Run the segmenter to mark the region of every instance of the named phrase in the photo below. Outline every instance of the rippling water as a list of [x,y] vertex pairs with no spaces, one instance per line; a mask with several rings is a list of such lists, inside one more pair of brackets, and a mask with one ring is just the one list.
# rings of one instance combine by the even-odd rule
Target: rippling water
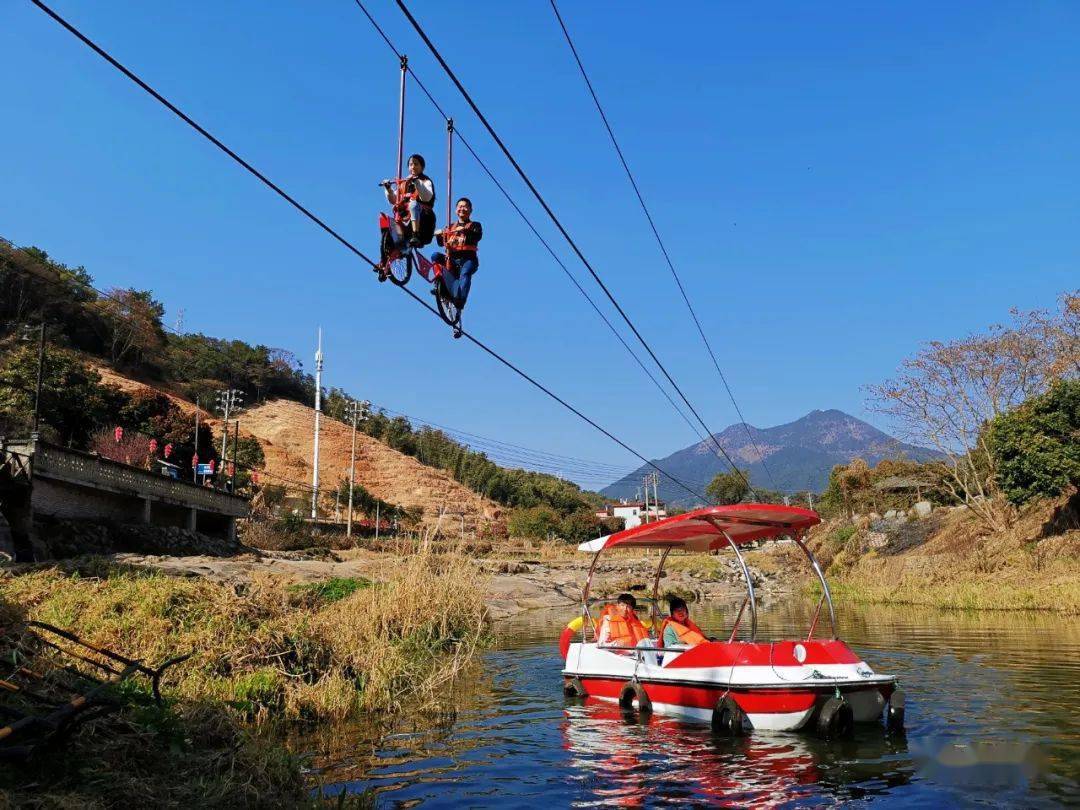
[[[848,608],[837,615],[841,636],[878,671],[899,675],[907,695],[907,737],[889,738],[876,726],[860,727],[852,740],[829,743],[808,734],[753,733],[737,741],[714,738],[707,727],[656,716],[644,722],[629,722],[610,704],[564,700],[554,640],[572,611],[529,614],[499,627],[499,646],[459,691],[456,717],[400,719],[391,727],[352,726],[326,729],[295,744],[314,756],[314,777],[326,794],[357,793],[373,798],[379,807],[446,806],[652,806],[678,803],[771,806],[816,806],[845,802],[917,807],[1010,805],[1028,807],[1080,804],[1080,620],[1029,614],[960,614],[899,607]],[[813,606],[799,603],[764,611],[758,638],[769,639],[805,632]],[[732,610],[694,611],[698,622],[719,633]]]

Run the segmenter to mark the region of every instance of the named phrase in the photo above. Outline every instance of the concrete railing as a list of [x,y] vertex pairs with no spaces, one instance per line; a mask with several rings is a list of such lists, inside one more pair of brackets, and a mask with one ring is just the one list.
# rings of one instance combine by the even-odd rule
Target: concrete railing
[[249,509],[249,500],[244,497],[198,486],[194,484],[173,479],[93,454],[59,447],[40,441],[34,442],[8,443],[8,449],[17,452],[31,451],[33,476],[58,480],[123,494],[149,498],[235,517],[247,516]]

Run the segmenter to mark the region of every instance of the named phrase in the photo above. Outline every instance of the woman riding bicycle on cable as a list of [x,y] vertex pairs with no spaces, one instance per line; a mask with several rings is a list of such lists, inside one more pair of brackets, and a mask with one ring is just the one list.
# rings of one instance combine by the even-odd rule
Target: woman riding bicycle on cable
[[408,160],[409,177],[394,181],[383,181],[384,192],[389,203],[394,206],[395,221],[403,227],[400,231],[396,228],[391,229],[397,246],[402,247],[401,241],[407,241],[410,246],[417,247],[430,243],[435,222],[434,206],[435,200],[435,192],[432,180],[424,172],[426,162],[420,154],[412,154]]
[[[444,265],[443,282],[448,292],[460,311],[464,309],[471,285],[471,278],[478,268],[478,244],[483,235],[481,224],[471,219],[472,204],[468,197],[461,197],[456,204],[457,222],[435,232],[436,242],[446,250],[446,262],[439,262],[440,254],[433,255],[433,260]],[[461,337],[460,316],[453,332],[455,338]]]

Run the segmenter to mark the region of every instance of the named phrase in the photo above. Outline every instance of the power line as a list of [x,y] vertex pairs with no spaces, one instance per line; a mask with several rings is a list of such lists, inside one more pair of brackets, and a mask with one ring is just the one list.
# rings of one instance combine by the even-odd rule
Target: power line
[[719,365],[715,354],[709,342],[694,308],[692,305],[667,249],[661,237],[637,183],[631,171],[570,34],[559,12],[555,0],[550,0],[551,6],[611,141],[659,247],[689,311],[715,368],[753,448],[757,451],[760,462],[768,475],[774,489],[780,489],[765,461],[765,457],[752,435],[747,422],[728,382]]
[[[547,251],[569,280],[664,397],[702,442],[706,441],[705,437],[678,405],[625,339],[574,276],[499,180],[455,125],[454,134],[534,235]],[[360,0],[353,0],[380,36],[399,60],[404,59],[404,54],[400,52],[389,37]],[[406,68],[419,88],[443,118],[450,118],[410,65],[406,63]]]
[[713,432],[704,422],[699,414],[612,294],[580,249],[479,108],[402,0],[394,0],[443,69],[514,168],[601,289],[694,416],[737,476],[742,479],[750,492],[754,492],[752,485],[715,438]]
[[[78,39],[236,162],[352,253],[374,267],[379,267],[354,245],[195,121],[40,0],[30,1]],[[706,497],[659,467],[509,360],[469,333],[462,331],[463,336],[478,348],[635,456],[664,475],[697,498],[707,501]],[[435,317],[440,317],[436,310],[407,287],[398,287],[406,294]]]

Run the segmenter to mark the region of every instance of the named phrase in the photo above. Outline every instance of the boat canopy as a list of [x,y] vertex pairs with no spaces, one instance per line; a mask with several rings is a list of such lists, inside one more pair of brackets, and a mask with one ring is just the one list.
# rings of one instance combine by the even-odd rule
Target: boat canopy
[[746,503],[702,508],[651,523],[647,523],[581,544],[578,550],[595,552],[612,547],[658,548],[679,549],[701,552],[729,546],[728,536],[735,545],[743,545],[755,540],[787,535],[798,536],[821,521],[819,515],[810,509],[773,504]]

